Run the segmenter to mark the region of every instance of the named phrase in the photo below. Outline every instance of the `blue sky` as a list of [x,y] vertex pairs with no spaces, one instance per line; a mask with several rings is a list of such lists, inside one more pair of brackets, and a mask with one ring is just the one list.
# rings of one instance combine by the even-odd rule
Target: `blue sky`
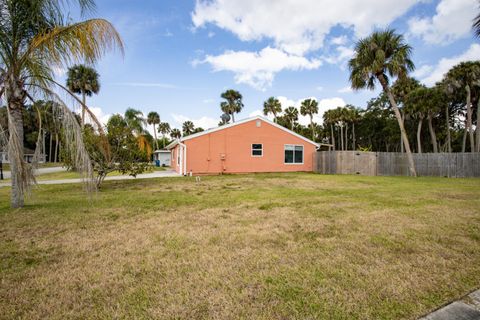
[[377,28],[391,27],[406,35],[406,40],[414,47],[413,56],[417,69],[414,75],[429,86],[438,80],[449,67],[463,60],[477,59],[480,55],[479,41],[473,38],[470,27],[478,7],[475,0],[367,0],[360,2],[356,0],[242,0],[177,1],[171,0],[98,0],[94,16],[105,18],[112,22],[122,36],[126,48],[124,57],[117,53],[108,54],[96,66],[101,78],[101,92],[87,102],[104,122],[112,113],[123,113],[129,106],[146,112],[157,111],[163,120],[177,128],[187,118],[203,128],[213,127],[219,120],[220,93],[229,88],[237,89],[243,94],[245,107],[238,119],[258,113],[265,99],[271,96],[279,97],[284,107],[298,105],[302,99],[313,97],[320,101],[321,111],[316,120],[320,122],[323,111],[349,102],[362,108],[375,92],[363,91],[354,93],[349,90],[346,63],[352,54],[355,41]]

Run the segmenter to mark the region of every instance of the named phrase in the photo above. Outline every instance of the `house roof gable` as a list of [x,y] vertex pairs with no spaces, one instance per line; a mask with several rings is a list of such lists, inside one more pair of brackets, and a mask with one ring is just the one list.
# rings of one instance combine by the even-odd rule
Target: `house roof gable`
[[259,120],[263,121],[271,125],[292,135],[318,147],[319,145],[313,141],[282,126],[268,119],[261,116],[257,116],[248,118],[232,123],[214,128],[194,134],[190,135],[179,140],[178,139],[173,142],[166,147],[167,149],[171,149],[176,146],[180,142],[188,140],[194,139],[201,136],[215,132],[223,130],[236,126],[252,121]]

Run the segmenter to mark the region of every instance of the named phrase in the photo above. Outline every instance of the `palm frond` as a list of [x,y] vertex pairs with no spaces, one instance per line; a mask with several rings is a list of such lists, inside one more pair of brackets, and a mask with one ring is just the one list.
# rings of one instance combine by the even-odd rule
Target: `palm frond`
[[23,59],[28,59],[34,53],[40,55],[48,63],[53,65],[64,66],[69,65],[75,62],[83,61],[92,64],[108,51],[118,49],[124,54],[124,47],[120,36],[111,23],[103,19],[93,19],[66,26],[57,26],[50,30],[35,37],[32,41]]

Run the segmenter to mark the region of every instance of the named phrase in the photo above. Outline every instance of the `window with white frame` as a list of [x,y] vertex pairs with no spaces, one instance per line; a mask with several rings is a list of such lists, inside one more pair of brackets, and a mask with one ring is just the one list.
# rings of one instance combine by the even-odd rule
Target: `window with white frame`
[[285,161],[286,164],[303,164],[303,152],[304,150],[303,145],[285,145],[284,149]]
[[254,157],[259,157],[263,156],[263,145],[261,144],[252,144],[251,155]]

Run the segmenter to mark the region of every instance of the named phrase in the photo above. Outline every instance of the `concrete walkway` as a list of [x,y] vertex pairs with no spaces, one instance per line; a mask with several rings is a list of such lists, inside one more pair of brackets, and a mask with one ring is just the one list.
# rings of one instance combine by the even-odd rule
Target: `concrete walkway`
[[419,319],[420,320],[480,320],[480,289],[460,300],[449,304],[444,307],[437,310],[426,316]]
[[[68,170],[64,167],[60,167],[50,167],[40,168],[35,171],[35,172],[37,176],[40,175],[49,173],[62,172]],[[11,177],[11,172],[9,171],[3,171],[4,179],[10,179]]]
[[[174,171],[154,171],[156,172],[141,174],[137,175],[136,178],[128,175],[114,176],[106,177],[104,181],[121,180],[144,179],[160,178],[167,177],[182,177]],[[61,180],[43,180],[37,181],[37,184],[42,185],[67,184],[81,183],[84,181],[81,179],[63,179]],[[6,183],[0,183],[0,187],[10,187],[10,182]]]

